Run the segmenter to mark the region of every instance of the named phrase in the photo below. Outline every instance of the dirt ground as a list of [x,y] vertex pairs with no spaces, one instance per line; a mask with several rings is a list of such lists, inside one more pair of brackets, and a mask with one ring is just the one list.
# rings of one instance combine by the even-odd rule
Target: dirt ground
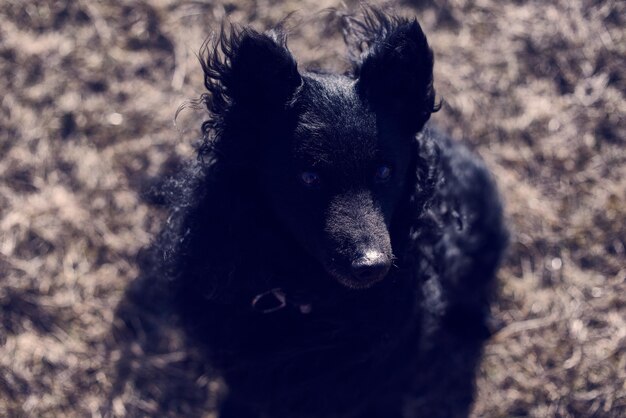
[[[124,340],[126,333],[113,314],[127,286],[138,273],[135,256],[152,239],[164,218],[163,211],[140,197],[147,180],[193,156],[193,142],[198,136],[203,112],[185,110],[174,126],[173,115],[181,103],[202,93],[201,71],[195,56],[203,41],[224,17],[263,29],[296,10],[290,45],[301,62],[320,68],[340,70],[347,66],[337,27],[322,9],[341,6],[340,0],[300,1],[254,0],[38,1],[0,0],[0,417],[109,416],[209,416],[220,384],[167,324],[158,327],[159,341],[142,334],[144,344]],[[499,329],[487,347],[479,374],[474,417],[626,417],[626,73],[626,3],[618,1],[445,0],[399,2],[394,7],[421,20],[436,55],[436,87],[446,104],[433,121],[479,152],[494,172],[504,196],[513,236],[509,253],[500,275],[500,296],[492,308]]]

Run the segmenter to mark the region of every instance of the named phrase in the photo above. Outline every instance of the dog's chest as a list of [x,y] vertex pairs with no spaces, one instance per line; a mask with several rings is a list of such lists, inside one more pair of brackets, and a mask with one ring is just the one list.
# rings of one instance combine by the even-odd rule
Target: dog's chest
[[273,403],[274,396],[281,396],[277,403],[284,404],[287,398],[300,405],[311,399],[311,393],[321,393],[333,403],[345,403],[353,407],[363,400],[392,388],[403,387],[410,377],[417,354],[419,329],[417,301],[405,292],[396,295],[384,294],[359,301],[337,299],[312,302],[311,312],[304,314],[294,305],[271,312],[263,313],[251,309],[232,316],[229,329],[223,331],[231,338],[224,345],[212,344],[213,360],[223,374],[230,387],[253,402]]

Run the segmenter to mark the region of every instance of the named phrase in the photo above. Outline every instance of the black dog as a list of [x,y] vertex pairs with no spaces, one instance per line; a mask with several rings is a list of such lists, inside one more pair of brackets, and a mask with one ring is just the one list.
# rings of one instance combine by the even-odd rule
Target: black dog
[[199,161],[175,179],[170,195],[173,211],[159,245],[167,263],[159,266],[170,279],[179,315],[192,339],[202,346],[230,389],[221,411],[221,417],[305,418],[310,417],[465,417],[472,402],[474,369],[488,331],[485,322],[492,282],[506,239],[498,196],[487,170],[468,150],[424,126],[437,107],[433,85],[433,54],[418,23],[369,8],[361,18],[347,17],[347,38],[354,60],[350,76],[301,71],[287,48],[281,29],[262,34],[248,28],[226,30],[202,60],[208,94],[202,98],[212,116],[203,126],[204,138]]

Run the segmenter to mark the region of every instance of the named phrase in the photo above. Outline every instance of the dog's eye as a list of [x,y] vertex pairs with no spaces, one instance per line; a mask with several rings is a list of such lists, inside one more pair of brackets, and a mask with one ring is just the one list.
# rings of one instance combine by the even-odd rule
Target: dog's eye
[[300,179],[305,186],[310,188],[314,188],[318,187],[321,181],[320,177],[317,173],[309,171],[305,171],[300,174]]
[[391,167],[386,165],[382,165],[378,167],[377,168],[375,172],[375,180],[378,182],[384,182],[388,181],[391,177],[392,171]]

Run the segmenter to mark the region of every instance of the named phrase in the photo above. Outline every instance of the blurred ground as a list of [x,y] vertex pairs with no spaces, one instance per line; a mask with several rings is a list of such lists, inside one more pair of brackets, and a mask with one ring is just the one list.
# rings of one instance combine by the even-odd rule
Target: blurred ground
[[[291,45],[300,61],[327,69],[344,69],[343,49],[335,27],[323,28],[324,17],[308,22],[315,10],[339,6],[339,1],[234,0],[230,1],[39,1],[0,0],[0,416],[208,416],[216,385],[173,330],[163,327],[161,345],[151,353],[133,342],[117,350],[121,333],[111,333],[114,311],[128,283],[138,274],[134,259],[158,229],[164,213],[139,199],[142,184],[160,171],[194,155],[191,145],[198,134],[202,113],[183,112],[175,129],[172,116],[184,100],[202,93],[201,73],[194,54],[222,16],[263,29],[297,9],[303,24],[294,30]],[[626,3],[617,1],[567,0],[552,1],[445,0],[399,2],[395,7],[420,18],[436,54],[436,87],[447,103],[434,120],[458,138],[466,141],[483,156],[499,181],[514,234],[510,252],[500,276],[501,296],[492,310],[502,327],[488,346],[480,372],[474,417],[622,417],[626,415],[626,106]],[[129,370],[121,379],[112,365],[128,357]]]

